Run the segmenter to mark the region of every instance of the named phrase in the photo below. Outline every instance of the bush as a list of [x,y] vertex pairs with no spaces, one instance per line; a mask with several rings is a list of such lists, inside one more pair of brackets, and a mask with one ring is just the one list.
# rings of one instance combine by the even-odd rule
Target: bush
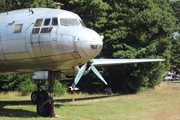
[[[19,84],[18,87],[18,91],[21,91],[22,93],[22,95],[26,95],[37,89],[36,86],[30,78],[27,79]],[[59,81],[55,80],[54,87],[54,96],[60,96],[64,95],[67,91],[68,90],[67,86],[60,83]],[[41,88],[44,88],[45,88],[45,87],[47,83],[46,82],[44,86],[43,84]],[[44,90],[46,89],[42,89]]]
[[26,95],[30,93],[35,90],[36,90],[36,86],[30,78],[27,78],[27,79],[21,82],[18,86],[17,90],[22,92],[22,95]]
[[[33,80],[32,80],[28,77],[26,75],[16,74],[11,74],[13,75],[0,76],[1,80],[1,85],[0,90],[3,91],[12,91],[16,90],[22,92],[21,95],[27,95],[33,91],[37,90],[37,87]],[[55,80],[54,87],[54,95],[57,96],[61,96],[65,94],[67,92],[68,88],[66,85],[67,84],[62,84],[57,80]],[[46,80],[42,81],[41,82],[41,90],[46,90],[48,85],[48,81]]]
[[65,94],[65,92],[66,94],[68,89],[67,85],[62,84],[57,80],[55,80],[54,87],[54,96],[61,96]]

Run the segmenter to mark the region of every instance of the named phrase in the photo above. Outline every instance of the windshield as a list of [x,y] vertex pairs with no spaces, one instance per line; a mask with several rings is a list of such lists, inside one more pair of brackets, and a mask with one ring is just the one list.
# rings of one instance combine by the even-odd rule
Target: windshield
[[84,23],[82,22],[83,21],[76,18],[60,18],[60,25],[67,26],[78,26],[85,27]]

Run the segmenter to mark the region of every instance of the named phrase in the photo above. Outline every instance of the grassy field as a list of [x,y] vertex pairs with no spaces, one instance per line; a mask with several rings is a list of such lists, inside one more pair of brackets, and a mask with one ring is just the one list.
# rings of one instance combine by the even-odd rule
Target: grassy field
[[110,96],[102,95],[97,95],[75,94],[75,103],[71,102],[73,96],[69,95],[59,98],[59,97],[54,98],[55,100],[55,112],[60,118],[46,118],[38,117],[36,113],[36,106],[30,103],[30,96],[20,96],[19,93],[14,92],[4,93],[0,93],[0,120],[19,120],[23,119],[30,120],[54,120],[58,119],[65,120],[180,120],[180,85],[169,85],[163,84],[155,88],[155,89],[140,93],[131,95],[114,95]]

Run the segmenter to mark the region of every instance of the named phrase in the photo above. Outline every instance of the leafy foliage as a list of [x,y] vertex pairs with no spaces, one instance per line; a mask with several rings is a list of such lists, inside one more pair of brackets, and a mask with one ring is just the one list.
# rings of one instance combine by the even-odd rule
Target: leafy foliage
[[25,81],[29,79],[26,75],[18,74],[11,74],[13,75],[8,75],[0,76],[0,84],[1,82],[0,90],[6,91],[9,90],[11,91],[18,90],[18,88],[19,84],[23,82],[24,81]]
[[174,37],[174,39],[172,41],[171,56],[170,62],[171,64],[171,69],[178,68],[180,68],[180,61],[179,63],[180,59],[180,53],[179,55],[180,51],[180,35],[179,37],[180,29],[179,30],[180,22],[180,0],[175,0],[177,1],[173,1],[171,4],[174,11],[174,14],[177,19],[176,18],[176,23],[178,28],[176,32],[177,35],[178,33],[178,36]]
[[46,7],[53,8],[57,5],[53,4],[53,0],[27,0],[29,1],[25,0],[0,0],[0,11],[3,12],[11,10],[26,8],[41,7]]
[[172,40],[172,44],[171,53],[172,55],[170,60],[171,64],[171,68],[178,68],[176,67],[180,68],[180,53],[179,55],[180,51],[180,37],[176,37],[176,39],[174,40]]
[[33,91],[37,89],[36,86],[30,78],[29,78],[25,80],[20,83],[19,84],[17,88],[17,90],[22,92],[22,95],[26,95]]
[[57,79],[54,84],[54,95],[57,96],[61,96],[65,94],[66,93],[67,93],[68,88],[66,84],[64,84],[60,83]]
[[[124,93],[130,93],[139,91],[140,89],[153,87],[161,82],[162,79],[161,76],[164,71],[170,67],[169,60],[171,56],[170,52],[172,44],[171,41],[173,37],[173,33],[177,30],[176,17],[174,16],[174,12],[169,1],[159,0],[161,1],[149,0],[142,1],[134,0],[119,1],[117,0],[107,0],[94,2],[95,0],[88,1],[80,0],[71,0],[70,2],[72,5],[73,11],[80,15],[85,22],[87,26],[94,29],[99,33],[104,35],[104,47],[100,57],[109,58],[162,58],[166,59],[166,63],[149,63],[125,65],[105,67],[102,72],[105,78],[108,82],[110,87],[111,85],[114,90]],[[92,10],[96,11],[98,12],[92,12]],[[102,9],[102,5],[104,9]],[[89,80],[93,78],[91,77]]]

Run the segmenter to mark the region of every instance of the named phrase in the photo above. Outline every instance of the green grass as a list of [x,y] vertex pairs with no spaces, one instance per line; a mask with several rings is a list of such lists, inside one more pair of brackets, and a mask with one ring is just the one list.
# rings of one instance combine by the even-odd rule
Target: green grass
[[140,93],[131,95],[114,95],[110,96],[102,95],[97,95],[75,94],[75,103],[71,102],[73,96],[69,95],[66,95],[62,97],[54,97],[55,103],[55,112],[60,118],[46,118],[38,117],[36,113],[36,106],[30,103],[30,96],[20,96],[20,93],[13,92],[5,93],[7,94],[0,93],[0,120],[19,120],[23,119],[30,120],[34,119],[35,120],[53,120],[57,119],[66,120],[176,120],[180,119],[180,103],[179,105],[180,99],[180,85],[161,85],[155,88],[155,89]]

